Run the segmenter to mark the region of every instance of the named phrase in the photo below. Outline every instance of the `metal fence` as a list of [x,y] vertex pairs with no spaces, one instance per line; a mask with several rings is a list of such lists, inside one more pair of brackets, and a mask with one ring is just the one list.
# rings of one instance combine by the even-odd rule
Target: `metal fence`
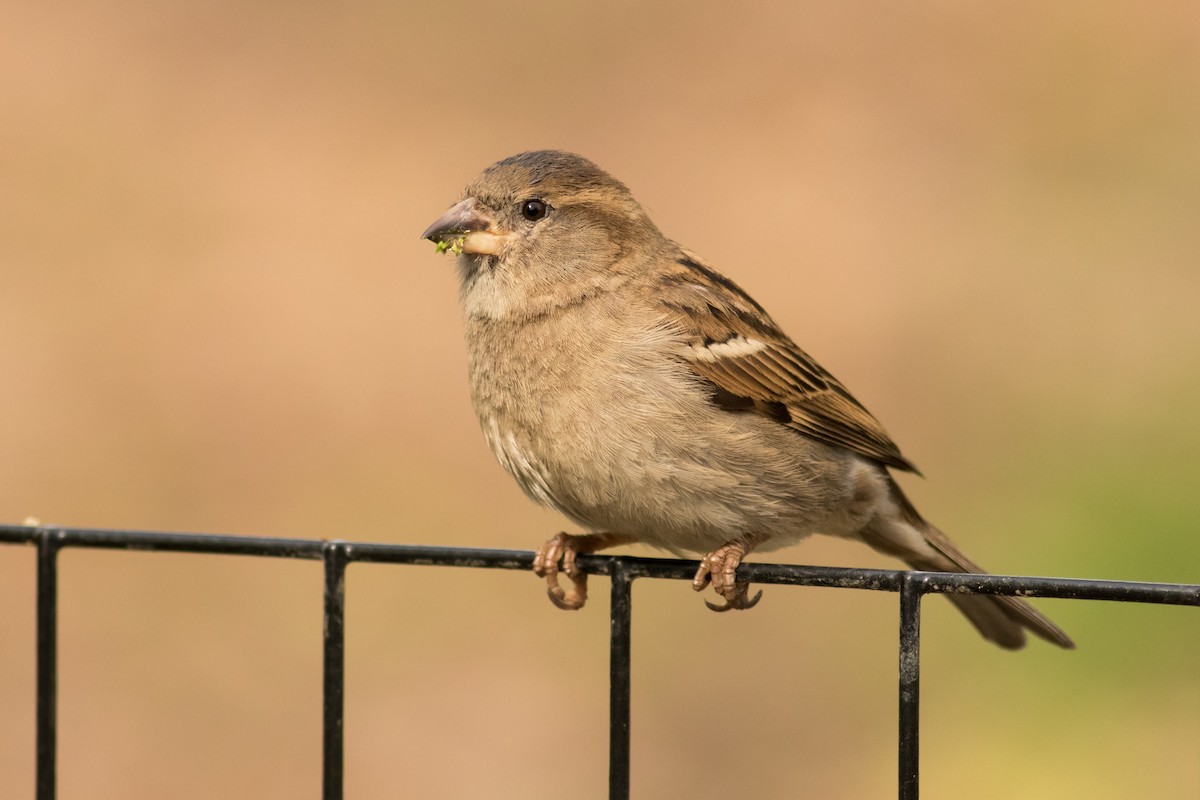
[[[346,566],[354,561],[434,566],[526,570],[532,567],[533,552],[219,535],[0,525],[0,543],[34,545],[37,549],[36,799],[52,800],[56,793],[57,631],[58,552],[66,547],[184,552],[320,560],[324,563],[324,686],[322,799],[340,800],[343,795],[344,626]],[[811,586],[897,592],[899,599],[899,704],[898,795],[901,800],[918,798],[920,601],[930,593],[970,593],[1200,606],[1200,585],[840,568],[769,564],[742,564],[737,578],[755,583]],[[641,578],[692,580],[697,565],[695,561],[590,555],[578,557],[579,566],[588,574],[608,576],[611,581],[609,798],[620,800],[630,797],[630,705],[632,581]]]

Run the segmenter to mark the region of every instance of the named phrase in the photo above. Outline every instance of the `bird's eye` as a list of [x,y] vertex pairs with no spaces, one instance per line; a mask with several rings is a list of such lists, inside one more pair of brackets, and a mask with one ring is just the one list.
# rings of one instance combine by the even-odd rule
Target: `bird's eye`
[[520,207],[520,212],[525,219],[531,221],[536,221],[541,219],[546,215],[548,208],[544,201],[537,199],[530,199],[523,202]]

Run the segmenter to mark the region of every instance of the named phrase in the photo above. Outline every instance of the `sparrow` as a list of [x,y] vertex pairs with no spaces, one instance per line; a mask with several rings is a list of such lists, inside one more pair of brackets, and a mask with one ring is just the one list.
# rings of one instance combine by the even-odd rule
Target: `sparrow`
[[[918,570],[975,573],[984,571],[914,509],[890,471],[917,472],[872,414],[832,375],[793,342],[758,302],[697,255],[664,235],[624,185],[584,157],[548,149],[514,155],[486,168],[421,236],[454,253],[465,322],[471,399],[490,451],[530,498],[567,516],[588,533],[558,533],[535,554],[534,572],[546,580],[550,599],[561,609],[579,609],[587,598],[587,577],[576,564],[577,554],[638,542],[678,554],[702,554],[692,588],[712,587],[721,602],[713,610],[748,609],[758,602],[736,570],[748,553],[775,550],[817,533],[857,540]],[[1024,646],[1026,630],[1065,649],[1075,646],[1069,637],[1029,604],[1013,596],[947,595],[985,638],[1008,650]]]

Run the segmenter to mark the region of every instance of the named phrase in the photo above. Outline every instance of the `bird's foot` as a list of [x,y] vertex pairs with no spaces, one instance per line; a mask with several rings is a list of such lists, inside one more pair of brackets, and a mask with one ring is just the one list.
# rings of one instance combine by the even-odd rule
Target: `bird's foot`
[[754,607],[761,598],[762,591],[757,592],[753,598],[749,597],[749,582],[736,580],[736,571],[742,560],[753,547],[749,543],[735,540],[703,556],[693,582],[693,589],[700,592],[711,583],[715,592],[725,601],[723,605],[718,605],[706,600],[705,603],[712,611],[723,612],[733,609],[745,610]]
[[[556,607],[566,610],[576,610],[582,608],[587,599],[587,575],[578,568],[575,558],[581,550],[580,545],[587,537],[559,533],[540,547],[533,561],[533,571],[540,577],[546,578],[549,599]],[[570,590],[564,590],[560,584],[558,578],[560,571],[567,576],[572,585]],[[589,548],[583,547],[582,552],[589,552]]]
[[[577,610],[583,606],[587,597],[587,576],[577,565],[576,558],[578,554],[589,554],[605,548],[637,542],[636,536],[620,533],[604,532],[579,535],[560,533],[549,540],[540,548],[534,558],[533,567],[535,574],[546,579],[549,598],[556,607],[566,610]],[[559,583],[558,577],[560,573],[565,574],[572,584],[570,590],[564,590]]]

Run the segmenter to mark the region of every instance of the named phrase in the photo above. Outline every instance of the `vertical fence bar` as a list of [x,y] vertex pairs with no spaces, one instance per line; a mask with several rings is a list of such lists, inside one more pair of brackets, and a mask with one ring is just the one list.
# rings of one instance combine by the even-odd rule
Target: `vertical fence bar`
[[57,703],[57,558],[61,542],[52,530],[40,529],[37,538],[37,621],[36,646],[37,650],[36,709],[36,800],[52,800],[56,797]]
[[619,557],[612,562],[611,579],[610,667],[610,735],[609,800],[628,800],[630,793],[631,619],[632,607],[631,588],[632,578],[625,564]]
[[899,688],[899,800],[917,800],[919,792],[919,688],[920,666],[920,603],[923,592],[921,582],[911,573],[904,573],[899,590],[900,610]]
[[323,557],[325,585],[324,591],[323,744],[323,800],[342,800],[344,788],[344,654],[345,571],[348,560],[348,547],[342,542],[324,542]]

